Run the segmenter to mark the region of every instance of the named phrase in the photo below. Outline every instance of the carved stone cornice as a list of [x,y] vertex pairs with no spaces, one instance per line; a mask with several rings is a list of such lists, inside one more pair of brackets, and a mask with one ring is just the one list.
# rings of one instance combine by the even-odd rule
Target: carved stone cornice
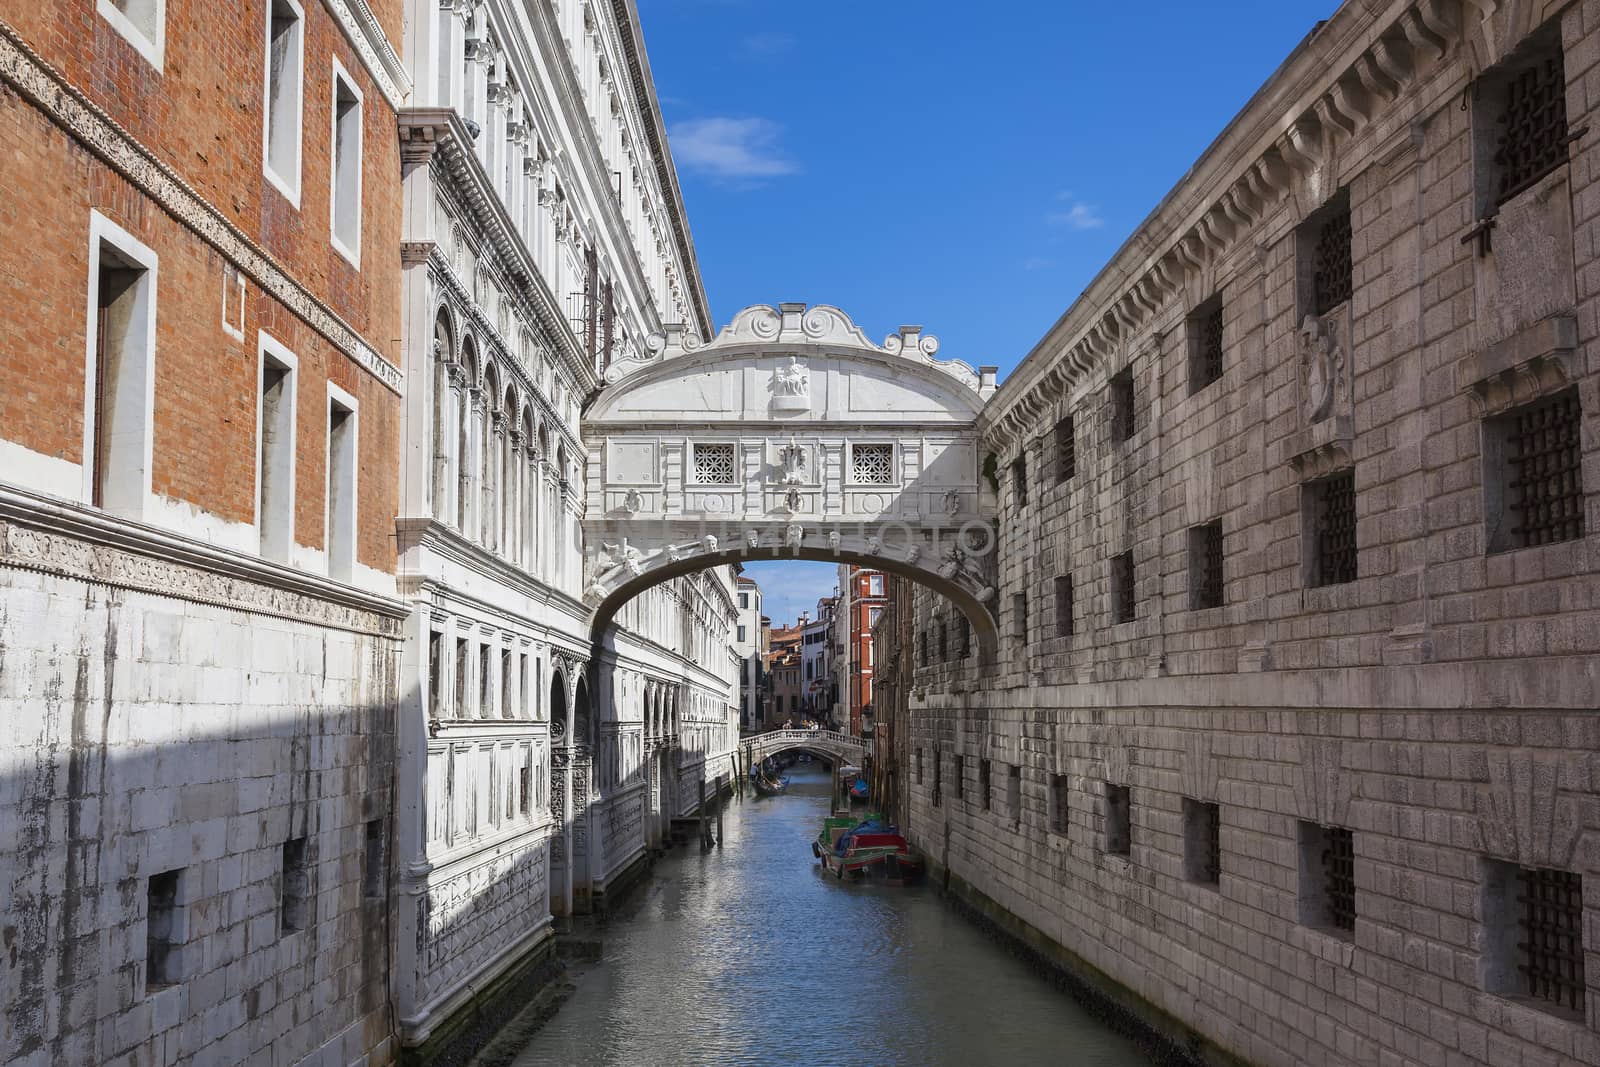
[[402,394],[403,372],[383,358],[329,306],[282,269],[277,262],[220,211],[203,198],[167,164],[137,142],[109,116],[35,54],[7,23],[0,22],[0,80],[12,87],[75,140],[251,278],[264,291],[395,394]]
[[323,5],[333,17],[374,83],[393,109],[403,106],[413,89],[404,64],[366,0],[323,0]]
[[1560,390],[1579,378],[1575,362],[1578,345],[1577,319],[1570,315],[1559,315],[1546,318],[1497,343],[1457,359],[1454,370],[1457,391],[1468,392],[1482,416],[1495,415]]
[[0,484],[0,565],[218,607],[399,640],[409,609],[404,602],[344,585],[282,565],[232,552],[138,523],[112,518],[97,510],[50,499]]

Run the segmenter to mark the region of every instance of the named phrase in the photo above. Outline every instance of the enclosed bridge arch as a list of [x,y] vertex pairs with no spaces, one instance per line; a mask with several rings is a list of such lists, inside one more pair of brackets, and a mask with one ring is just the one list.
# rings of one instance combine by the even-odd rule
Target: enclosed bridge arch
[[745,308],[708,344],[676,327],[653,339],[648,356],[615,363],[582,423],[588,454],[585,520],[585,596],[597,642],[619,608],[642,590],[675,576],[723,563],[756,559],[795,558],[854,563],[906,576],[943,594],[969,618],[980,654],[991,655],[995,646],[995,494],[983,474],[976,418],[994,387],[994,370],[934,359],[939,342],[912,325],[874,345],[842,310],[826,305],[783,304]]

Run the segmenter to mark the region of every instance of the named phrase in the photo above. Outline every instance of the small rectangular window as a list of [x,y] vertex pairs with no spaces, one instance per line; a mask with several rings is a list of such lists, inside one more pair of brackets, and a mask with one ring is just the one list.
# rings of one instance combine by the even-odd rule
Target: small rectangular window
[[1583,931],[1584,906],[1582,876],[1572,871],[1526,867],[1495,860],[1484,860],[1483,914],[1484,930],[1483,948],[1484,988],[1491,993],[1512,998],[1559,1015],[1580,1020],[1585,1017],[1586,983]]
[[1356,914],[1353,833],[1349,828],[1323,826],[1303,821],[1298,824],[1299,854],[1299,898],[1300,920],[1303,925],[1325,929],[1337,936],[1348,937],[1353,933]]
[[91,320],[88,325],[90,362],[86,378],[84,464],[88,501],[94,506],[123,517],[142,518],[150,489],[153,422],[153,371],[156,337],[156,258],[153,252],[104,216],[91,212]]
[[736,640],[741,643],[745,642],[747,638],[746,636],[747,632],[745,626],[741,625],[737,627],[737,635]]
[[1017,508],[1027,507],[1028,501],[1027,467],[1025,454],[1019,454],[1017,458],[1011,463],[1010,468],[1014,503]]
[[922,785],[924,781],[923,749],[917,748],[915,752],[914,766],[915,784]]
[[260,335],[257,470],[257,517],[261,556],[281,562],[290,562],[294,537],[294,519],[296,438],[297,360],[291,352],[263,331]]
[[387,876],[386,841],[384,819],[373,819],[365,823],[365,855],[363,873],[363,898],[369,902],[384,899]]
[[1219,804],[1184,798],[1182,804],[1184,824],[1184,875],[1188,881],[1212,885],[1220,884],[1220,808]]
[[267,5],[267,27],[264,106],[263,156],[265,174],[295,206],[299,205],[301,165],[301,118],[303,107],[303,12],[297,0],[271,0]]
[[164,30],[165,0],[97,0],[97,11],[157,72],[162,71],[164,60]]
[[895,481],[893,460],[894,444],[851,444],[852,482],[856,484],[891,484]]
[[1069,777],[1064,774],[1052,774],[1050,778],[1050,787],[1048,799],[1048,815],[1051,832],[1064,835],[1068,833],[1069,825]]
[[493,686],[491,650],[489,644],[481,644],[478,649],[478,699],[477,718],[490,718],[494,716],[494,690]]
[[530,815],[532,808],[532,780],[533,776],[532,749],[527,749],[524,754],[524,762],[519,772],[518,788],[519,792],[519,801],[518,810],[524,816]]
[[1302,486],[1302,519],[1307,550],[1307,585],[1317,587],[1351,582],[1357,579],[1356,507],[1353,470],[1347,470]]
[[1109,854],[1129,856],[1131,852],[1131,791],[1129,787],[1107,783],[1105,789],[1105,841],[1104,850]]
[[522,717],[529,719],[535,718],[533,711],[535,696],[534,691],[530,688],[529,657],[528,653],[519,653],[519,670],[518,675],[521,697]]
[[1127,551],[1114,556],[1111,561],[1111,593],[1113,622],[1119,624],[1133,621],[1136,613],[1135,571],[1132,551]]
[[355,399],[329,382],[328,431],[327,439],[328,461],[328,479],[326,501],[328,569],[330,578],[345,582],[352,581],[355,566],[358,512],[357,483],[358,455],[358,419]]
[[984,810],[992,810],[991,769],[991,760],[982,757],[979,761],[978,772],[978,787],[981,804]]
[[513,653],[510,649],[502,649],[500,656],[500,701],[499,710],[501,718],[515,718],[514,690]]
[[468,641],[464,638],[457,638],[455,652],[455,676],[454,699],[451,718],[469,718],[467,711],[468,697],[468,668],[470,663]]
[[1581,539],[1585,532],[1585,499],[1582,470],[1581,411],[1579,392],[1574,386],[1486,421],[1484,428],[1484,476],[1487,551],[1495,552]]
[[966,796],[964,773],[964,756],[956,753],[953,757],[953,777],[955,784],[957,800],[964,800]]
[[1136,434],[1136,421],[1137,415],[1134,382],[1131,368],[1125,368],[1111,377],[1109,385],[1111,409],[1111,435],[1114,443],[1126,442]]
[[353,264],[359,268],[362,230],[362,167],[363,107],[362,94],[336,59],[333,66],[332,151],[330,209],[330,228],[332,244]]
[[1054,443],[1056,463],[1056,480],[1059,485],[1075,477],[1076,465],[1075,433],[1073,416],[1067,415],[1057,421],[1054,432]]
[[1028,640],[1028,621],[1027,598],[1025,592],[1012,595],[1012,612],[1013,636],[1021,643],[1025,644]]
[[1012,765],[1008,767],[1006,791],[1006,809],[1013,822],[1020,823],[1022,814],[1021,799],[1021,766]]
[[1074,602],[1073,579],[1069,574],[1054,578],[1055,622],[1057,636],[1071,636],[1074,632]]
[[947,623],[941,618],[936,623],[936,652],[938,660],[943,661],[947,659]]
[[182,868],[151,876],[147,883],[147,913],[145,985],[147,993],[176,984],[182,980],[181,968],[182,918],[181,884]]
[[1221,296],[1217,294],[1205,302],[1191,314],[1186,323],[1186,328],[1189,356],[1189,394],[1193,395],[1222,377],[1224,320]]
[[430,718],[440,718],[443,710],[441,703],[443,698],[442,685],[442,662],[444,635],[438,631],[430,631],[428,649],[428,682],[429,714]]
[[1219,607],[1224,603],[1223,540],[1222,523],[1218,520],[1189,529],[1188,548],[1190,586],[1190,607],[1195,610]]
[[1568,162],[1571,139],[1566,102],[1567,83],[1559,21],[1554,19],[1527,37],[1510,55],[1479,77],[1472,86],[1474,152],[1480,217],[1493,217],[1501,207]]
[[311,894],[307,839],[300,837],[285,841],[282,847],[280,889],[280,934],[285,935],[304,929],[308,918],[308,904]]

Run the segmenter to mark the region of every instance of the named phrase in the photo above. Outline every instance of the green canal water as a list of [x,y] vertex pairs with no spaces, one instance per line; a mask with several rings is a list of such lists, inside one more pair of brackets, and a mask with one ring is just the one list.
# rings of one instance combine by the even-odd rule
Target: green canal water
[[898,888],[838,881],[821,873],[808,847],[828,809],[828,778],[816,764],[792,767],[789,794],[728,805],[723,847],[701,855],[697,846],[679,847],[655,867],[648,882],[602,929],[604,952],[598,963],[576,965],[569,976],[577,991],[514,1061],[520,1067],[626,1065],[897,1065],[1069,1064],[1075,1067],[1129,1067],[1152,1062],[1133,1041],[1114,1032],[951,909],[930,886]]

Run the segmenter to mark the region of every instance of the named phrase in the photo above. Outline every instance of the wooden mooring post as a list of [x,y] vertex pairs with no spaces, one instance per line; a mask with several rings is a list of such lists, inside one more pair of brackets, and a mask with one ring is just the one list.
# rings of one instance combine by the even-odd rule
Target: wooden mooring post
[[709,839],[709,831],[706,808],[707,804],[706,783],[703,777],[699,780],[699,794],[700,800],[698,813],[699,819],[699,831],[702,851],[706,851],[711,847]]

